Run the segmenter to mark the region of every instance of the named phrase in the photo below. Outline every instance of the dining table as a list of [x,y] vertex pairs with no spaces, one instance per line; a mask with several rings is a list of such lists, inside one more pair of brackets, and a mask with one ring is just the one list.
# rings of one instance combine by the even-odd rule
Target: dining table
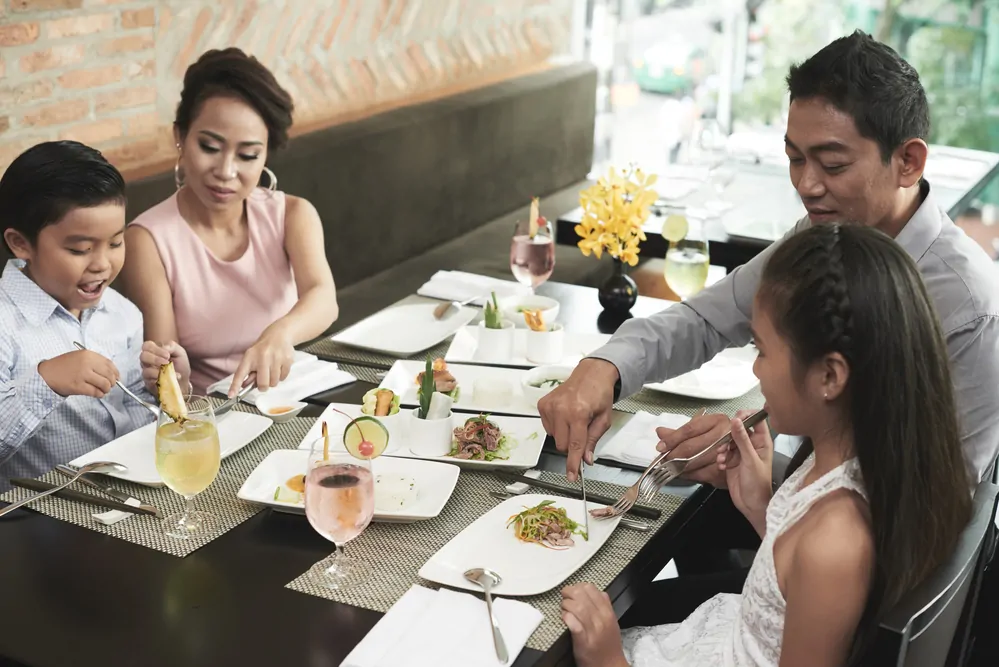
[[[36,512],[28,506],[0,519],[0,654],[0,665],[105,667],[123,665],[150,667],[291,664],[303,666],[339,665],[381,618],[383,613],[292,591],[285,586],[331,552],[331,544],[311,528],[305,517],[263,509],[219,537],[181,558]],[[714,491],[705,485],[682,482],[668,485],[661,491],[682,498],[678,507],[605,589],[619,618],[624,615],[695,530],[698,513]],[[599,306],[596,289],[548,282],[536,290],[561,302],[560,323],[572,331],[611,333],[631,316],[648,316],[673,304],[642,296],[627,315],[610,315]],[[355,367],[369,369],[362,380],[308,398],[309,407],[299,416],[316,418],[329,403],[359,403],[381,372],[377,365]],[[519,667],[573,664],[570,635],[565,630],[545,652],[525,647],[513,664]],[[632,467],[599,461],[587,471],[587,480],[632,485],[639,473]],[[548,437],[536,468],[564,476],[566,460]],[[616,412],[617,422],[630,415]]]

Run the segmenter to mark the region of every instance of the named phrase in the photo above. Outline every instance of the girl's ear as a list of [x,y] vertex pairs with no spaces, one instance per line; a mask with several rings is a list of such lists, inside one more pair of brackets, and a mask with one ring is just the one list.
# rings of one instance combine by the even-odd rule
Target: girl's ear
[[838,399],[844,392],[849,379],[850,369],[844,357],[837,351],[826,355],[820,362],[821,382],[821,392],[824,399],[830,401]]

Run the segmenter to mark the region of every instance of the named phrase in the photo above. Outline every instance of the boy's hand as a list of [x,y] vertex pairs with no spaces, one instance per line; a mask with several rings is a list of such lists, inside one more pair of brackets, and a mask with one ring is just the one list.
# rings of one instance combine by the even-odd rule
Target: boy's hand
[[143,381],[148,391],[154,396],[158,396],[157,381],[160,367],[172,361],[178,376],[181,388],[186,389],[190,388],[190,363],[186,351],[178,343],[171,341],[162,345],[152,341],[145,341],[143,344],[140,359]]
[[120,375],[112,361],[101,355],[88,350],[77,350],[40,362],[37,368],[40,375],[54,392],[64,397],[75,395],[88,396],[101,399],[110,392]]

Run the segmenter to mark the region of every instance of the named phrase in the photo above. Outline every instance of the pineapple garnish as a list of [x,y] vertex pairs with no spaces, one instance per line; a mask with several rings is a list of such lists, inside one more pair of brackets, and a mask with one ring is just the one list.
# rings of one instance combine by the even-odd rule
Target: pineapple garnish
[[157,379],[157,390],[161,410],[179,424],[187,419],[188,412],[184,396],[172,361],[160,367]]
[[532,240],[537,235],[539,228],[539,198],[535,197],[531,200],[529,226],[529,236]]

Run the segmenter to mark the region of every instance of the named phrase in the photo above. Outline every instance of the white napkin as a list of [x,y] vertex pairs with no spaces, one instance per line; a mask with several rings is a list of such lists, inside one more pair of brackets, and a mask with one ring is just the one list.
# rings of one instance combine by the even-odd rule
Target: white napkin
[[660,452],[656,449],[659,439],[655,429],[659,427],[678,428],[691,419],[687,416],[669,413],[664,413],[657,416],[647,412],[641,411],[636,413],[612,438],[597,448],[596,456],[647,467]]
[[[118,510],[109,510],[109,511],[92,515],[97,522],[103,525],[112,525],[124,519],[135,515],[135,513]],[[130,498],[124,504],[136,507],[140,506],[141,502],[135,498]]]
[[418,289],[417,294],[421,296],[446,300],[462,302],[477,295],[483,297],[473,302],[477,305],[484,305],[485,299],[490,298],[491,292],[496,291],[497,298],[520,295],[529,295],[533,292],[529,288],[513,281],[502,280],[477,274],[457,271],[439,271]]
[[[475,595],[444,589],[437,591],[414,585],[396,602],[342,663],[341,667],[486,667],[503,666],[496,656],[487,609],[483,599]],[[508,665],[514,662],[530,636],[542,622],[543,616],[537,609],[523,602],[493,597],[493,606],[510,659]]]
[[[296,352],[294,361],[287,378],[276,386],[267,391],[268,396],[277,396],[288,402],[296,402],[316,394],[356,381],[354,376],[338,369],[337,363],[323,361],[311,354]],[[233,379],[232,375],[208,387],[208,393],[226,394]],[[247,394],[244,400],[253,405],[262,393],[254,389]]]

